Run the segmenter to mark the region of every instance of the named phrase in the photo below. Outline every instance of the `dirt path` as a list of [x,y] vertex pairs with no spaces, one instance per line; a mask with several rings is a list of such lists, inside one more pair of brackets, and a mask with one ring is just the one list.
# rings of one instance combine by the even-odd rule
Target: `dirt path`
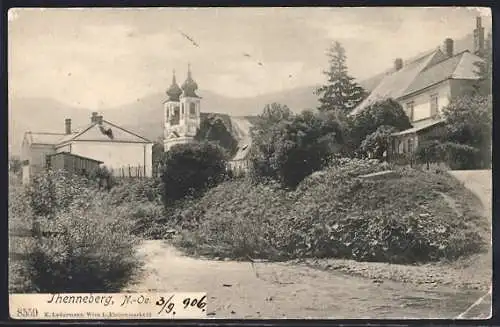
[[[463,263],[466,267],[445,267],[448,273],[438,277],[443,267],[401,266],[378,263],[351,263],[362,277],[335,270],[326,271],[290,263],[257,263],[253,265],[247,262],[217,261],[191,258],[183,255],[176,249],[162,241],[146,241],[140,248],[140,253],[145,256],[146,264],[144,278],[131,287],[127,291],[178,291],[207,292],[208,298],[209,317],[238,319],[245,318],[255,319],[274,318],[325,318],[348,319],[365,318],[380,319],[403,318],[455,318],[462,314],[461,318],[469,319],[486,318],[490,315],[491,296],[485,296],[485,289],[467,290],[444,286],[443,282],[447,281],[452,268],[458,272],[455,277],[461,280],[475,280],[477,272],[474,267],[483,270],[491,266],[491,258],[483,254],[480,259],[485,262],[480,264]],[[491,171],[476,171],[472,172],[451,172],[478,196],[487,208],[491,208]],[[402,273],[412,279],[424,278],[437,279],[428,282],[424,280],[421,284],[383,280],[370,276],[379,269],[382,277],[388,272],[397,274],[401,270],[407,270]],[[470,306],[482,298],[476,306]]]
[[374,282],[370,279],[347,275],[335,272],[327,272],[303,266],[298,266],[282,263],[256,263],[253,268],[250,263],[244,262],[202,260],[184,256],[171,246],[161,241],[147,241],[139,248],[147,263],[145,277],[137,284],[130,287],[127,291],[180,291],[207,292],[209,312],[210,316],[216,318],[338,318],[454,318],[465,310],[485,292],[477,291],[459,291],[450,288],[431,286],[417,286],[388,281]]
[[491,218],[492,204],[492,170],[470,170],[468,171],[450,171],[450,174],[460,181],[480,199],[487,213]]

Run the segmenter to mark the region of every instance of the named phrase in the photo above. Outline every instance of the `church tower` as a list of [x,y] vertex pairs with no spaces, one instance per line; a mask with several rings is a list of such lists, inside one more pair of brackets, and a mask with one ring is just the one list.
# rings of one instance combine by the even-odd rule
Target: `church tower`
[[164,104],[165,117],[164,140],[164,148],[167,152],[174,144],[185,144],[193,141],[200,125],[200,97],[195,93],[198,87],[196,82],[193,80],[190,68],[188,65],[188,75],[186,80],[182,85],[181,89],[176,82],[175,72],[173,76],[172,84],[167,91],[168,99]]

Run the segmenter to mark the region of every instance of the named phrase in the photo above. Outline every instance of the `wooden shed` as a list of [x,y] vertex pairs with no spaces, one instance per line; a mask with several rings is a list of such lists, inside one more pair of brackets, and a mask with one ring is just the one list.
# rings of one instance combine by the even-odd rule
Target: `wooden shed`
[[67,152],[61,152],[59,153],[53,154],[46,156],[47,162],[47,168],[50,168],[54,170],[63,169],[71,173],[80,174],[92,171],[99,168],[99,165],[104,162],[90,158],[84,157]]

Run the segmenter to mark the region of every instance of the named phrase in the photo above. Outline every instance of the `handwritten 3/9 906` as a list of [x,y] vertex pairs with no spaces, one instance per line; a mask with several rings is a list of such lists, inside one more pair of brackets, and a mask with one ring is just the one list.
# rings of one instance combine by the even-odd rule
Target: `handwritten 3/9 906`
[[[156,301],[156,305],[161,307],[158,314],[164,313],[168,314],[172,313],[174,315],[177,313],[174,311],[175,307],[175,303],[172,301],[175,295],[171,295],[167,300],[163,297]],[[206,302],[206,297],[205,295],[200,298],[184,298],[182,301],[184,308],[182,309],[186,309],[189,307],[197,308],[205,312]]]

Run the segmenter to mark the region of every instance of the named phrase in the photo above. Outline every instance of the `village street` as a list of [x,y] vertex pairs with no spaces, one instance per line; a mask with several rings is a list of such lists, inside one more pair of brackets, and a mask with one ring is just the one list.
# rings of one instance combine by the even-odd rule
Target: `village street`
[[[126,291],[206,292],[208,297],[209,318],[250,318],[254,319],[277,318],[317,318],[356,319],[362,318],[383,319],[406,318],[454,318],[459,317],[469,319],[486,318],[490,315],[491,297],[483,290],[464,290],[440,285],[439,283],[429,284],[402,283],[388,280],[378,280],[348,275],[341,272],[320,270],[304,266],[285,263],[257,263],[195,259],[183,255],[171,246],[161,241],[145,241],[140,250],[146,261],[145,274],[143,279]],[[464,171],[452,173],[475,193],[486,205],[491,204],[491,171]],[[485,266],[491,265],[490,254],[482,256],[486,262]],[[484,296],[477,306],[470,308],[475,302]]]

